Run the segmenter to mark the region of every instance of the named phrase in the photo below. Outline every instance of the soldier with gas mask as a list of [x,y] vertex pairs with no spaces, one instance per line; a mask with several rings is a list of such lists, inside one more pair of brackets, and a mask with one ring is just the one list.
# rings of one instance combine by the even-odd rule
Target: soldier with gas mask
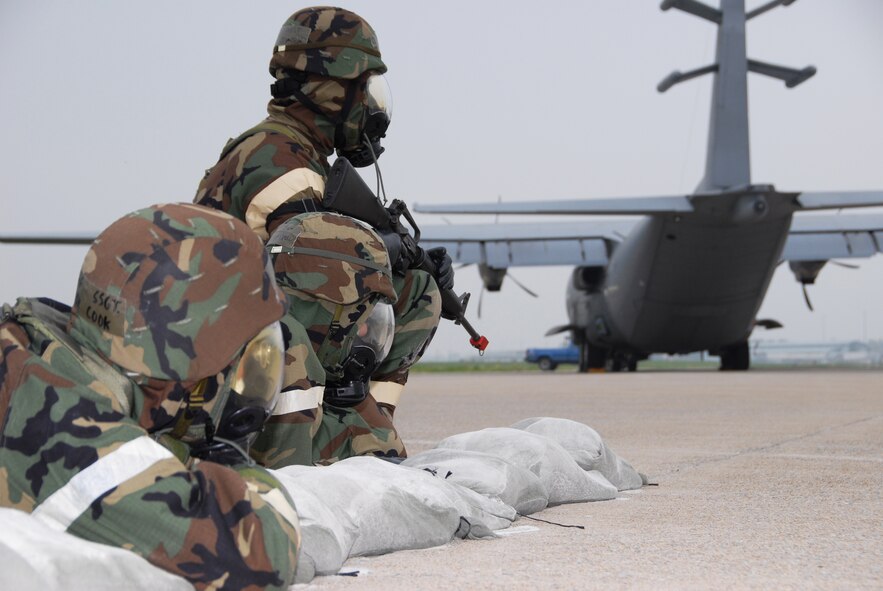
[[285,376],[278,404],[264,431],[255,443],[252,455],[265,466],[277,468],[293,464],[326,464],[355,455],[399,456],[404,447],[396,432],[369,393],[369,380],[391,349],[395,328],[393,308],[396,298],[388,253],[381,238],[365,224],[349,217],[329,212],[314,212],[290,217],[274,231],[267,243],[278,285],[288,297],[290,307],[282,322],[286,343]]
[[52,300],[20,298],[14,306],[3,305],[0,330],[0,504],[28,512],[51,527],[96,542],[127,548],[163,569],[189,580],[197,589],[222,588],[287,589],[293,579],[299,548],[299,525],[293,502],[272,475],[249,459],[248,448],[275,406],[284,371],[281,320],[287,300],[276,285],[263,242],[242,222],[222,212],[182,203],[148,207],[123,217],[100,234],[86,254],[72,308]]
[[[341,8],[317,7],[297,11],[283,24],[273,51],[269,72],[275,79],[267,119],[227,143],[217,164],[207,171],[196,192],[195,203],[221,209],[245,221],[265,241],[287,218],[307,212],[326,211],[322,203],[329,171],[328,157],[336,150],[339,157],[347,157],[355,167],[370,165],[384,151],[380,143],[391,120],[391,98],[383,74],[386,70],[373,29],[360,16]],[[422,356],[438,325],[441,309],[439,286],[450,289],[453,285],[451,262],[443,248],[427,251],[438,271],[434,276],[418,269],[405,269],[393,275],[395,332],[390,351],[372,374],[367,405],[352,407],[351,412],[360,413],[384,434],[394,430],[392,419],[411,367]],[[284,420],[319,423],[316,412],[302,410]],[[388,454],[404,456],[403,445]],[[372,450],[388,447],[385,437]],[[315,386],[304,383],[305,391]]]

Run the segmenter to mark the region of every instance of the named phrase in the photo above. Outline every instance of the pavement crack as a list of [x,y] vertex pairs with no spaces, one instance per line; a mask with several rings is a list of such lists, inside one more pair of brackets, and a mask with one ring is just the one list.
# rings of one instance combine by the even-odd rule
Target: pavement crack
[[733,452],[721,452],[714,456],[685,463],[666,473],[670,474],[693,468],[697,468],[705,465],[724,462],[739,458],[743,456],[767,452],[791,443],[807,439],[838,430],[851,427],[865,423],[883,419],[883,415],[875,415],[835,425],[826,426],[809,433],[783,439],[766,445],[747,448]]

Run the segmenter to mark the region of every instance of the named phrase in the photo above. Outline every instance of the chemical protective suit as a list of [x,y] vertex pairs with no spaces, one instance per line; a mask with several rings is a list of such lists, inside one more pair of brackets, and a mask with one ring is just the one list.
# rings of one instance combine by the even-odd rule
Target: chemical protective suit
[[153,206],[123,217],[99,235],[85,256],[73,308],[47,299],[19,299],[15,306],[3,306],[0,330],[0,505],[27,511],[53,528],[96,542],[127,548],[159,567],[183,577],[199,589],[286,589],[293,579],[299,547],[299,526],[293,503],[274,477],[248,459],[247,448],[274,406],[282,379],[283,347],[279,321],[286,309],[285,295],[277,288],[262,241],[243,223],[222,212],[187,204]]
[[[327,158],[336,150],[356,166],[370,165],[383,150],[379,143],[390,123],[391,101],[383,74],[387,69],[381,58],[376,35],[366,21],[354,13],[339,8],[317,7],[299,10],[284,23],[274,48],[269,70],[275,79],[266,119],[227,143],[217,164],[206,172],[195,195],[195,203],[221,209],[245,221],[262,238],[267,240],[278,226],[294,215],[325,210],[322,201],[329,169]],[[396,432],[391,419],[412,365],[422,356],[438,325],[441,311],[441,300],[436,279],[424,271],[408,269],[392,278],[396,295],[394,339],[389,353],[373,374],[368,401],[340,413],[341,437],[351,422],[366,422],[381,435],[376,445],[362,445],[363,453],[405,456],[405,449],[397,435],[395,448],[390,450],[388,434]],[[454,281],[449,259],[442,249],[428,253],[442,270],[438,275],[447,288]],[[302,410],[300,417],[292,416],[273,420],[320,422],[318,407]]]

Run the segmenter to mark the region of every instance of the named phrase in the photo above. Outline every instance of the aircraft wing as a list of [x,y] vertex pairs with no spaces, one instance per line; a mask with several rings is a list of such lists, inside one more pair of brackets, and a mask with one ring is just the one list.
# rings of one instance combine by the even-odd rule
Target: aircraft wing
[[0,234],[0,243],[19,244],[44,244],[67,245],[88,245],[92,243],[97,236],[99,232],[85,232],[83,233],[33,234]]
[[577,215],[581,214],[628,215],[650,215],[655,214],[694,211],[689,198],[683,194],[678,196],[646,197],[631,197],[600,199],[550,200],[501,203],[471,203],[436,205],[414,205],[414,211],[425,213],[492,214],[554,214]]
[[802,215],[798,213],[793,216],[792,223],[782,256],[783,261],[824,261],[834,258],[866,258],[883,251],[883,214],[878,213],[843,215],[838,214],[818,215]]
[[454,262],[484,264],[496,268],[505,268],[513,266],[576,265],[605,265],[608,261],[609,246],[622,240],[638,220],[599,220],[601,221],[528,223],[518,224],[482,224],[425,226],[421,228],[420,244],[425,248],[444,246]]

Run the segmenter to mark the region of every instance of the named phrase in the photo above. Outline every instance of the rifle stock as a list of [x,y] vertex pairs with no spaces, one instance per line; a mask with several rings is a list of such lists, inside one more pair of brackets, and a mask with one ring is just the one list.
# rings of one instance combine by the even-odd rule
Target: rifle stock
[[[331,169],[322,203],[328,209],[366,222],[379,232],[387,246],[393,269],[403,271],[409,268],[421,269],[435,277],[437,270],[433,262],[418,244],[420,232],[405,203],[395,199],[389,209],[385,207],[352,166],[346,158],[337,158]],[[488,346],[488,340],[477,332],[465,318],[465,312],[469,297],[468,293],[460,297],[451,289],[440,289],[444,315],[454,319],[455,324],[461,324],[470,335],[470,344],[481,352]],[[401,221],[403,216],[414,230],[414,235]]]

